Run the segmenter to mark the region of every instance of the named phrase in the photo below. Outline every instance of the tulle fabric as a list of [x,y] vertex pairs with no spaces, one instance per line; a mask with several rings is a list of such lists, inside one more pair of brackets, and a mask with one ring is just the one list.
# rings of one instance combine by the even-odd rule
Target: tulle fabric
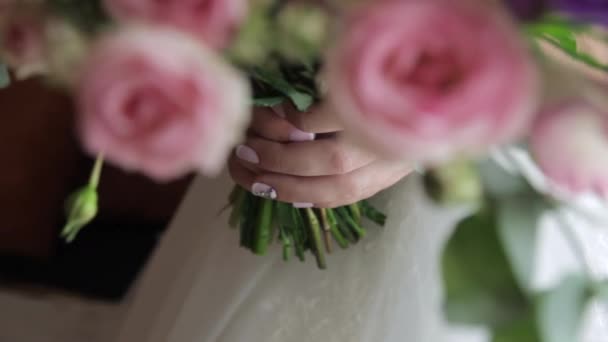
[[[312,256],[304,264],[296,260],[285,263],[278,245],[265,257],[254,256],[238,246],[238,232],[227,227],[227,213],[217,216],[232,185],[227,177],[217,180],[197,179],[134,294],[133,303],[118,341],[175,342],[479,342],[491,341],[484,329],[448,327],[441,315],[441,291],[439,271],[439,257],[442,246],[455,223],[465,211],[441,209],[430,203],[421,188],[419,176],[414,175],[373,199],[374,203],[388,214],[389,219],[385,228],[370,227],[368,236],[357,246],[334,252],[328,259],[329,271],[318,271]],[[566,271],[576,269],[576,262],[556,228],[549,223],[541,231],[542,240],[536,262],[538,287],[550,288]],[[608,230],[595,229],[580,232],[599,277],[608,275],[607,263],[608,255]],[[607,306],[597,303],[589,309],[581,342],[600,342],[608,332]]]
[[[227,228],[225,216],[211,221],[204,216],[198,216],[201,232],[196,253],[185,267],[194,273],[177,295],[184,296],[184,303],[177,311],[167,315],[174,323],[163,341],[247,342],[333,342],[419,342],[460,341],[453,332],[448,333],[439,314],[440,292],[438,273],[438,258],[440,246],[456,214],[433,208],[423,197],[415,177],[398,185],[373,200],[390,216],[385,228],[370,226],[369,235],[357,246],[335,252],[328,259],[329,271],[318,271],[312,256],[304,263],[295,260],[285,263],[282,259],[280,246],[276,246],[268,256],[255,257],[238,246],[238,232]],[[203,190],[210,181],[200,180],[191,191]],[[191,197],[185,205],[195,210]],[[476,341],[467,335],[466,342]],[[225,193],[230,189],[226,180]],[[155,337],[148,337],[148,341],[156,341]],[[205,210],[199,210],[200,215],[205,215]]]

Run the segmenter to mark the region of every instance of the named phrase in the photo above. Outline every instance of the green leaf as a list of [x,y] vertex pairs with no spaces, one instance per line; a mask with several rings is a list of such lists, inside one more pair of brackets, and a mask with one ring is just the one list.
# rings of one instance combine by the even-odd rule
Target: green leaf
[[0,89],[3,88],[5,88],[9,86],[11,81],[10,78],[10,76],[7,68],[6,65],[0,63]]
[[520,175],[511,173],[506,170],[495,162],[494,160],[487,159],[478,163],[478,172],[481,177],[484,188],[487,193],[493,197],[499,197],[530,193],[535,192],[525,178]]
[[550,18],[526,27],[528,34],[542,40],[558,48],[575,60],[584,63],[593,68],[608,72],[608,65],[600,62],[590,55],[579,50],[577,39],[577,34],[585,33],[591,29],[590,27],[558,18]]
[[608,280],[605,280],[598,283],[594,284],[593,289],[594,287],[594,296],[601,301],[605,301],[608,302]]
[[314,103],[314,97],[308,93],[300,90],[296,88],[286,80],[280,71],[275,71],[259,68],[255,68],[252,72],[252,76],[256,79],[265,83],[286,96],[290,99],[299,111],[306,111]]
[[492,342],[537,342],[541,341],[535,318],[531,311],[527,313],[527,314],[505,326],[502,326],[494,330]]
[[311,64],[320,57],[323,47],[327,45],[331,23],[331,17],[326,9],[317,3],[309,2],[296,2],[292,1],[282,6],[277,16],[275,30],[276,34],[275,43],[278,54],[287,59],[305,64]]
[[261,3],[260,1],[252,2],[251,7],[247,16],[230,47],[226,52],[227,57],[236,64],[241,65],[260,65],[266,62],[268,59],[276,40],[276,34],[271,23],[271,2]]
[[591,294],[588,281],[586,277],[579,275],[573,275],[564,279],[557,287],[538,296],[537,301],[537,318],[538,320],[543,342],[571,342],[577,340],[582,318]]
[[81,29],[88,32],[95,32],[106,24],[109,20],[108,16],[103,7],[102,0],[48,0],[47,4],[54,13],[65,18],[72,23]]
[[254,106],[263,107],[273,107],[282,103],[285,101],[285,97],[279,96],[275,96],[273,97],[269,97],[255,98],[253,101]]
[[548,208],[545,204],[544,200],[535,194],[531,194],[527,196],[515,196],[502,198],[498,204],[498,232],[501,243],[505,251],[511,266],[521,288],[530,291],[534,272],[534,262],[536,253],[538,229],[538,222],[542,215]]
[[529,309],[529,304],[518,286],[498,237],[495,215],[491,212],[485,211],[474,215],[465,219],[459,224],[444,250],[442,261],[443,279],[446,293],[445,302],[445,312],[450,322],[464,324],[481,324],[493,327],[501,326],[510,322],[519,317]]

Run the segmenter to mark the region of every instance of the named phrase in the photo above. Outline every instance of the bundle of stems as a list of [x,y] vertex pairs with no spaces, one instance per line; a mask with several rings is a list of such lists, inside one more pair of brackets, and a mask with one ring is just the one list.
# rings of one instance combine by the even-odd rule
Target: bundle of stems
[[340,248],[345,249],[361,240],[366,234],[366,230],[362,225],[363,217],[383,227],[387,216],[380,212],[366,201],[361,201],[351,205],[331,209],[295,208],[290,204],[258,197],[236,185],[229,198],[232,209],[230,217],[230,225],[240,232],[240,245],[258,255],[265,255],[273,241],[278,241],[282,245],[284,261],[289,261],[292,256],[296,256],[300,261],[305,261],[305,254],[309,251],[313,254],[320,269],[326,269],[327,265],[325,255],[332,252],[334,241]]

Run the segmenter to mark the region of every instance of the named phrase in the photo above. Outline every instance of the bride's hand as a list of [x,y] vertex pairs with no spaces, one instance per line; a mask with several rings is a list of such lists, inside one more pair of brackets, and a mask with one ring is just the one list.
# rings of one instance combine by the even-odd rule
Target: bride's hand
[[229,163],[229,167],[232,178],[239,184],[254,193],[285,202],[293,203],[297,207],[334,207],[351,204],[357,201],[371,197],[378,192],[391,186],[408,174],[412,169],[406,163],[382,160],[349,144],[342,139],[337,139],[341,127],[332,116],[317,110],[306,113],[300,113],[290,108],[285,108],[289,113],[263,108],[255,109],[252,125],[246,141],[237,148]]

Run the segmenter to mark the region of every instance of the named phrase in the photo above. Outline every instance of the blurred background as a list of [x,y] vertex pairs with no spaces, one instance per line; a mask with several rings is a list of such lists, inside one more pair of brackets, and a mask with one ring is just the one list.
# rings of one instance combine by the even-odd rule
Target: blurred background
[[3,218],[0,228],[0,286],[6,289],[35,292],[63,292],[105,301],[119,302],[125,296],[156,244],[191,181],[191,176],[169,184],[157,184],[139,175],[129,174],[108,166],[104,168],[100,188],[100,216],[84,230],[73,244],[65,244],[58,236],[64,222],[64,201],[70,193],[86,182],[93,161],[80,150],[74,135],[72,109],[69,98],[60,92],[51,90],[36,80],[13,83],[11,87],[0,92],[0,104],[2,119],[0,131],[0,212]]

